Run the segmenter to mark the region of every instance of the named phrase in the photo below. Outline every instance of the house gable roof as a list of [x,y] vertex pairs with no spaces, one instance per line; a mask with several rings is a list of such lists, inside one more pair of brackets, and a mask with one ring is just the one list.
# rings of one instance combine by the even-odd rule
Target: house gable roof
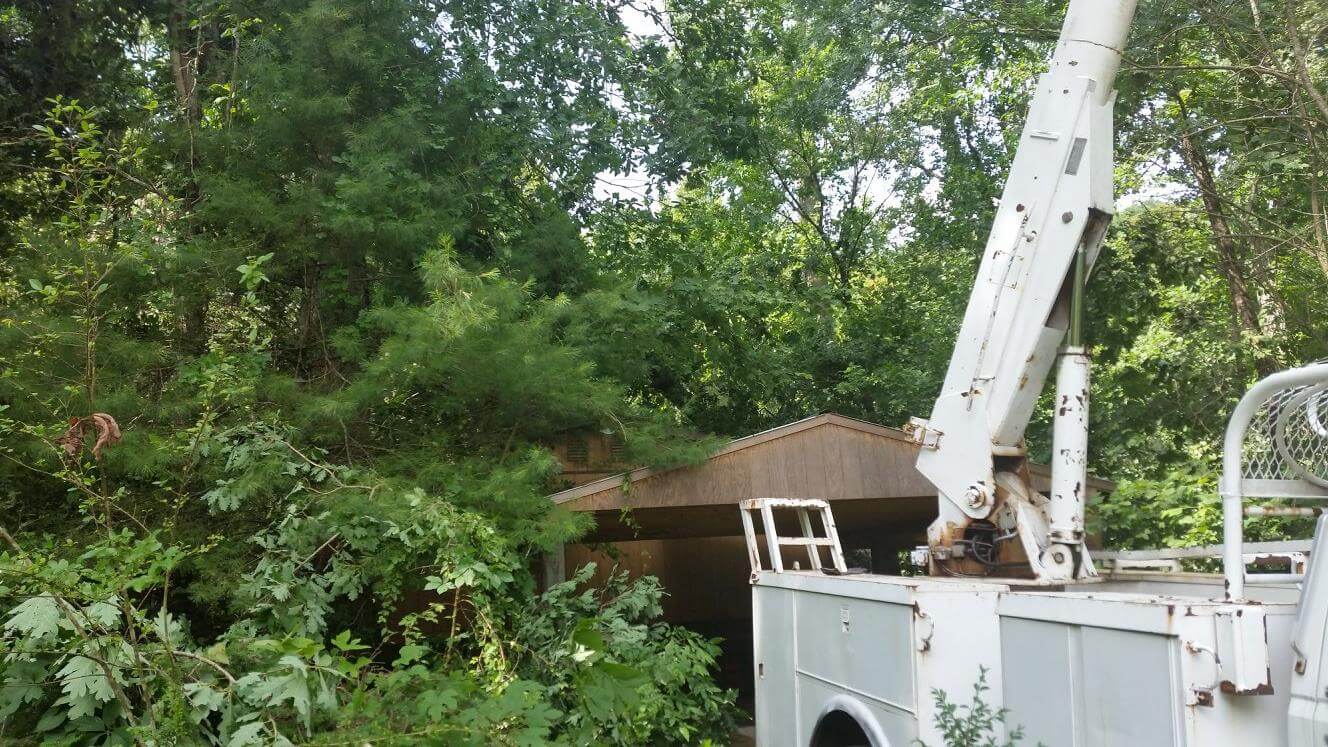
[[[891,452],[909,451],[906,465],[899,463],[902,453],[892,460],[894,470],[905,470],[911,473],[908,477],[918,477],[912,467],[911,452],[918,447],[903,430],[832,413],[824,413],[734,440],[710,456],[704,464],[661,469],[641,468],[625,473],[609,476],[555,493],[550,496],[553,502],[560,505],[586,503],[585,507],[573,505],[567,506],[576,510],[601,510],[609,507],[600,500],[581,500],[604,493],[620,493],[624,487],[657,477],[663,478],[673,473],[692,474],[698,469],[713,468],[720,464],[731,464],[742,457],[739,453],[780,440],[801,435],[807,437],[812,430],[827,428],[832,431],[864,435],[871,439],[882,439],[893,447],[887,446]],[[1114,489],[1114,485],[1108,481],[1090,477],[1090,486],[1097,491]],[[1035,477],[1045,478],[1050,470],[1041,465],[1030,465]],[[633,503],[628,496],[620,496],[614,503]],[[919,494],[915,485],[909,494]],[[823,469],[829,469],[828,465],[821,464]]]

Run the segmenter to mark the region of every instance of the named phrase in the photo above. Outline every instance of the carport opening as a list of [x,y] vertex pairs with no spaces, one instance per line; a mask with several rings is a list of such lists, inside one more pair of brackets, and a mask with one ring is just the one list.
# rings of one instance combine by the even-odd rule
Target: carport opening
[[843,711],[835,710],[826,715],[817,726],[810,741],[811,747],[869,747],[871,742],[856,719]]

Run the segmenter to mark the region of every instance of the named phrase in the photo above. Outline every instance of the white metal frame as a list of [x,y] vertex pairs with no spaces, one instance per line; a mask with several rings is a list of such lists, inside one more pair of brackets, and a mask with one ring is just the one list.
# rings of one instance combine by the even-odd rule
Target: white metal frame
[[[786,546],[807,547],[811,570],[824,570],[819,548],[826,547],[830,550],[832,568],[842,573],[848,570],[829,502],[818,499],[757,498],[742,501],[739,506],[753,574],[765,569],[780,573],[785,571],[781,549]],[[781,537],[777,532],[775,510],[791,510],[796,512],[802,535],[797,537]],[[761,564],[754,523],[752,517],[753,512],[760,515],[771,566],[767,569]],[[824,536],[816,536],[809,511],[818,511],[824,531]]]
[[[1243,502],[1246,497],[1263,497],[1328,498],[1328,489],[1302,478],[1246,480],[1245,468],[1247,463],[1246,442],[1251,424],[1269,402],[1285,392],[1328,385],[1328,363],[1317,363],[1269,375],[1252,386],[1238,403],[1229,420],[1225,435],[1223,453],[1223,470],[1220,488],[1223,508],[1223,565],[1228,599],[1238,601],[1244,598],[1245,570],[1243,531],[1244,515],[1314,515],[1319,509],[1296,509],[1260,507],[1245,508]],[[1275,428],[1280,435],[1286,418],[1297,413],[1293,408],[1276,414]],[[1324,438],[1321,448],[1328,449],[1328,438]]]
[[[1224,557],[1225,545],[1210,545],[1195,547],[1150,549],[1146,550],[1120,550],[1094,551],[1094,557],[1098,562],[1106,564],[1112,572],[1158,570],[1166,572],[1181,572],[1181,560],[1205,559]],[[1262,583],[1297,583],[1302,581],[1308,565],[1308,557],[1313,545],[1313,539],[1245,543],[1243,547],[1243,561],[1245,565],[1276,560],[1287,562],[1289,573],[1261,574],[1256,579]]]

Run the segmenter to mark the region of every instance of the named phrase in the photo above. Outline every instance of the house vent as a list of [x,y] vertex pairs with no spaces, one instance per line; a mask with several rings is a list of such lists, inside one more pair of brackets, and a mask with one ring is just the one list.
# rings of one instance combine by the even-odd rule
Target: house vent
[[578,464],[586,464],[589,459],[589,449],[587,441],[581,437],[572,437],[568,439],[567,448],[567,459],[569,463]]

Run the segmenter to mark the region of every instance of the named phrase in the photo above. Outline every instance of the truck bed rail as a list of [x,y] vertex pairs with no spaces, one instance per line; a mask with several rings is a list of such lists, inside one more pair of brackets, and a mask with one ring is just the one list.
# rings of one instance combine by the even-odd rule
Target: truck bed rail
[[1223,448],[1223,471],[1220,489],[1223,506],[1223,566],[1228,600],[1240,600],[1244,597],[1246,551],[1243,540],[1244,500],[1248,497],[1267,497],[1328,499],[1328,361],[1313,364],[1273,374],[1257,382],[1239,401],[1228,422]]

